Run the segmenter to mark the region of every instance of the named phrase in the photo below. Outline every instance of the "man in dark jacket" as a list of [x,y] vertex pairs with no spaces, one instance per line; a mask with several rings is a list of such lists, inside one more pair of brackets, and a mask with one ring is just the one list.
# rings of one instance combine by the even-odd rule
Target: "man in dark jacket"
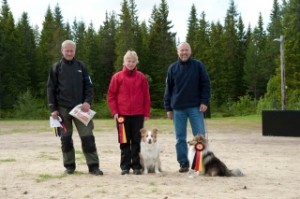
[[178,44],[177,52],[179,59],[170,65],[168,69],[166,83],[164,98],[164,106],[167,112],[168,119],[173,119],[174,129],[175,127],[176,144],[177,160],[180,166],[179,172],[187,172],[189,168],[187,142],[187,120],[189,119],[192,129],[193,135],[200,134],[205,136],[204,117],[203,113],[206,111],[210,98],[210,82],[208,74],[203,63],[195,59],[191,58],[191,48],[189,44],[185,42]]
[[85,112],[89,112],[93,96],[93,87],[86,67],[84,63],[74,58],[76,49],[76,45],[72,40],[67,40],[62,43],[61,50],[63,57],[60,61],[52,66],[48,79],[47,87],[48,101],[48,105],[53,119],[57,119],[60,117],[66,128],[65,132],[61,133],[61,141],[63,157],[63,162],[66,169],[65,173],[69,174],[73,174],[76,168],[75,157],[75,152],[72,138],[73,128],[72,121],[73,121],[78,131],[81,140],[83,153],[85,156],[90,175],[91,174],[96,175],[103,175],[103,172],[99,168],[99,160],[95,142],[95,138],[92,131],[94,126],[92,119],[86,126],[79,120],[71,116],[69,113],[73,108],[79,104],[82,104],[81,110]]

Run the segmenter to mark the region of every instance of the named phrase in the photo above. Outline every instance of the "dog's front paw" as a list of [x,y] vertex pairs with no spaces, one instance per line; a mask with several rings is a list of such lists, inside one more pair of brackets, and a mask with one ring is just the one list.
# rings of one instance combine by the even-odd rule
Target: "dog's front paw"
[[155,170],[156,175],[157,174],[158,174],[162,173],[158,170]]
[[196,172],[192,169],[191,168],[188,172],[190,176],[191,175],[195,173]]

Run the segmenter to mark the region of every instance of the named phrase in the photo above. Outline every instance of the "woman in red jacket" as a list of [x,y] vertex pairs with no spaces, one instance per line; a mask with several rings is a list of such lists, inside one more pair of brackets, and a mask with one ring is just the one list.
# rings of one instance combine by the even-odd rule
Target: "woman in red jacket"
[[141,174],[141,168],[139,156],[141,135],[140,134],[140,129],[144,127],[144,120],[148,119],[150,115],[150,97],[148,81],[146,77],[142,72],[138,71],[136,66],[138,63],[138,57],[135,51],[127,51],[123,60],[123,69],[112,76],[107,95],[107,100],[111,113],[116,121],[117,125],[121,154],[120,166],[121,170],[121,175],[129,174],[129,170],[132,169],[134,174],[138,175]]

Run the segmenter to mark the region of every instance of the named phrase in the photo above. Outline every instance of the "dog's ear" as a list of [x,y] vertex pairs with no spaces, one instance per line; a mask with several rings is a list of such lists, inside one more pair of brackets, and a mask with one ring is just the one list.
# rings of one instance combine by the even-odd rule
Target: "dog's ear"
[[141,128],[143,129],[140,129],[141,135],[145,134],[147,130],[145,128]]
[[152,134],[156,136],[157,136],[157,134],[158,130],[156,129],[152,129]]

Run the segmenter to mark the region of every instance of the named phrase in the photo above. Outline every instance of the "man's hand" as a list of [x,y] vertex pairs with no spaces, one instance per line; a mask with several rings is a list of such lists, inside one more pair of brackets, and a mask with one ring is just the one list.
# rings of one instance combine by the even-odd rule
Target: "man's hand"
[[90,109],[90,104],[86,102],[85,101],[82,105],[81,110],[84,112],[88,112]]
[[199,108],[200,112],[205,112],[207,110],[207,106],[205,104],[201,104],[200,106],[200,110]]
[[167,113],[167,117],[172,120],[173,118],[173,112],[172,111],[168,111]]
[[56,111],[53,111],[51,114],[52,118],[57,120],[59,115],[59,113],[56,109]]

